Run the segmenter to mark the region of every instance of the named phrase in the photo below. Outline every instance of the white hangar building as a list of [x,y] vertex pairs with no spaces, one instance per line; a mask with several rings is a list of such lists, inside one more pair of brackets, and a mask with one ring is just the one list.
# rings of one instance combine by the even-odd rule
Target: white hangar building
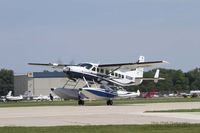
[[[51,91],[50,89],[53,88],[63,87],[66,83],[68,79],[64,73],[63,72],[59,72],[55,71],[56,72],[30,72],[26,74],[28,75],[15,75],[14,78],[14,95],[20,95],[26,93],[24,92],[29,92],[33,95],[49,95]],[[84,83],[81,81],[77,86],[77,88],[84,86]],[[70,83],[73,85],[76,83]],[[73,87],[72,85],[71,87]]]

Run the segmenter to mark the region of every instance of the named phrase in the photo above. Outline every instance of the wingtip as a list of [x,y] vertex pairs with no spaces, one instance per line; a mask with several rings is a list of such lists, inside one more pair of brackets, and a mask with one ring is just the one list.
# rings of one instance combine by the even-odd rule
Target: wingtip
[[32,63],[27,63],[27,65],[32,65]]
[[161,61],[164,63],[169,64],[169,62],[167,61]]

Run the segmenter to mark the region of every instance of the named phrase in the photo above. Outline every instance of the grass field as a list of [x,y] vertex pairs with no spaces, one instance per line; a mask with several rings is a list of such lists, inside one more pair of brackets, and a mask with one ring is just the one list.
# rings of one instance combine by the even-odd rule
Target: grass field
[[154,124],[156,125],[128,125],[108,126],[74,126],[48,127],[0,127],[0,133],[90,133],[88,132],[95,133],[199,133],[200,129],[200,124],[166,124],[160,125]]
[[[114,105],[129,104],[149,103],[162,103],[179,102],[200,102],[200,98],[155,98],[147,99],[141,98],[137,98],[135,99],[117,99],[113,101],[114,103]],[[69,100],[71,101],[53,101],[55,102],[47,101],[39,101],[37,102],[33,101],[29,101],[11,102],[5,102],[7,103],[0,102],[0,107],[22,107],[39,106],[70,106],[70,105],[74,106],[78,106],[77,103],[77,101],[73,100]],[[104,100],[100,100],[102,101],[85,101],[85,105],[88,106],[97,106],[106,105],[106,101]]]
[[162,113],[166,113],[164,112],[168,113],[173,112],[171,113],[176,112],[200,112],[200,109],[178,109],[176,110],[167,110],[153,111],[145,111],[148,113],[149,112],[154,113],[152,112],[159,113],[159,112]]

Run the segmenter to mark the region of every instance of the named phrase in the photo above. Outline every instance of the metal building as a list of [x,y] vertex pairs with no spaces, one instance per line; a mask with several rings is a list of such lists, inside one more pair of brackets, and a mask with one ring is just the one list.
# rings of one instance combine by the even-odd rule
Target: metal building
[[[28,75],[16,75],[14,78],[14,95],[19,95],[23,94],[28,91],[34,95],[49,95],[51,87],[52,88],[63,87],[67,81],[68,79],[64,73],[62,72],[30,72],[26,74]],[[77,87],[81,87],[83,86],[83,82],[77,85]]]

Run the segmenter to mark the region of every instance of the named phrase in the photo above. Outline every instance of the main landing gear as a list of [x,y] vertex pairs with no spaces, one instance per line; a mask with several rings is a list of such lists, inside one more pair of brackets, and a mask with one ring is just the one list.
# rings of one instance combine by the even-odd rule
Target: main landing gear
[[113,105],[113,101],[110,99],[108,100],[107,101],[107,105]]
[[81,95],[82,90],[83,89],[79,88],[78,95],[78,105],[84,105],[84,100],[82,100]]
[[78,105],[84,105],[84,100],[80,100],[82,99],[78,100]]

